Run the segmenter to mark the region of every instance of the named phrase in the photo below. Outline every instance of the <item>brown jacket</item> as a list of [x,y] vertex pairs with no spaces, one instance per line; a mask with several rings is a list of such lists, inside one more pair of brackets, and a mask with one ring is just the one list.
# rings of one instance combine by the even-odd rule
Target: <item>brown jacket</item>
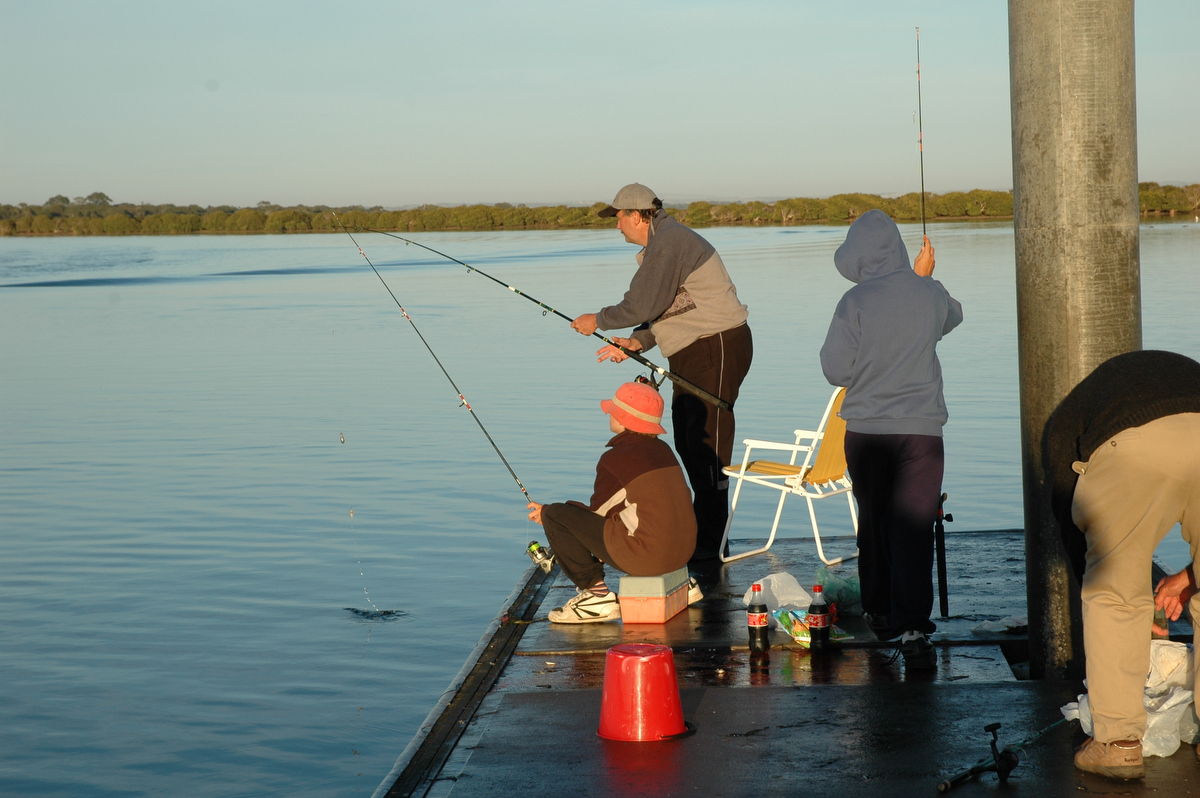
[[627,431],[612,438],[598,463],[594,490],[589,509],[605,517],[604,542],[614,566],[631,575],[644,576],[660,575],[684,567],[694,551],[696,539],[696,523],[691,496],[682,469],[669,446],[656,437]]

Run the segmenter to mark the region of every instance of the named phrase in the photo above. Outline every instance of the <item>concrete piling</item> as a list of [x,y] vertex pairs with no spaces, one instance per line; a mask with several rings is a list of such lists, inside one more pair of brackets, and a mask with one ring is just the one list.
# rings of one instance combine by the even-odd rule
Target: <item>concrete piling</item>
[[1063,397],[1099,364],[1117,354],[1141,348],[1141,330],[1133,0],[1009,0],[1010,69],[1021,424],[1031,669],[1035,678],[1081,677],[1084,661],[1078,587],[1071,573],[1052,514],[1041,461],[1043,424]]

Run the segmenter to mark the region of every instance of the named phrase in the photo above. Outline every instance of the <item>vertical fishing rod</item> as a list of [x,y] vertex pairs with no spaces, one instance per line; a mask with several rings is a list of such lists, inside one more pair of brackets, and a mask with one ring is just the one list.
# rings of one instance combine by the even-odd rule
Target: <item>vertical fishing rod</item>
[[390,295],[404,317],[410,324],[433,359],[452,386],[460,401],[460,406],[467,409],[491,445],[525,497],[528,502],[532,502],[530,495],[486,429],[477,415],[409,315],[356,240],[334,212],[334,218],[350,238],[353,243]]
[[[705,401],[722,409],[731,411],[733,407],[730,403],[716,396],[682,377],[655,364],[636,352],[621,346],[597,331],[592,333],[593,336],[618,349],[625,355],[646,367],[663,378],[669,378],[681,388]],[[536,304],[543,309],[543,315],[552,313],[569,322],[574,321],[571,317],[487,273],[460,260],[423,244],[392,233],[368,228],[363,228],[368,232],[380,234],[414,245],[447,259],[487,278],[516,294]]]
[[922,225],[923,237],[926,233],[925,188],[923,166],[923,126],[921,100],[921,85],[919,31],[919,26],[916,26],[917,71],[918,97],[919,152],[920,156],[921,202]]

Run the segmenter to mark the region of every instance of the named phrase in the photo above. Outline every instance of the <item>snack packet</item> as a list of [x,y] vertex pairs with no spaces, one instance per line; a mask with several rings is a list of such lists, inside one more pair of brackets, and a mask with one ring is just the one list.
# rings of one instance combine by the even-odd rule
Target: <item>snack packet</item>
[[[805,622],[807,612],[797,610],[777,609],[773,614],[780,627],[784,629],[794,641],[807,648],[810,642],[809,630]],[[836,625],[830,625],[830,642],[835,643],[850,639],[852,636]]]

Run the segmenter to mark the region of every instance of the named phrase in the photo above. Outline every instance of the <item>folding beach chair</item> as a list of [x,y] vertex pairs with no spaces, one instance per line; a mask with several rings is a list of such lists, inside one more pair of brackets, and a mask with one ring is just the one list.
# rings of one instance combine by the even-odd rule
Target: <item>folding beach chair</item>
[[[817,430],[794,430],[795,443],[786,443],[749,439],[744,440],[746,450],[740,467],[725,467],[724,473],[737,481],[732,500],[729,517],[719,551],[724,552],[743,485],[749,483],[772,488],[781,493],[768,540],[763,547],[729,556],[720,555],[723,562],[728,562],[768,551],[775,539],[784,503],[789,495],[803,496],[806,501],[818,554],[825,564],[830,565],[857,557],[859,552],[830,560],[824,554],[814,507],[815,501],[843,494],[847,496],[852,525],[857,535],[857,515],[844,451],[845,423],[838,414],[845,394],[845,388],[837,388],[830,398]],[[751,452],[756,449],[791,453],[786,463],[764,460],[751,460]],[[804,456],[802,462],[796,463],[802,452]]]

